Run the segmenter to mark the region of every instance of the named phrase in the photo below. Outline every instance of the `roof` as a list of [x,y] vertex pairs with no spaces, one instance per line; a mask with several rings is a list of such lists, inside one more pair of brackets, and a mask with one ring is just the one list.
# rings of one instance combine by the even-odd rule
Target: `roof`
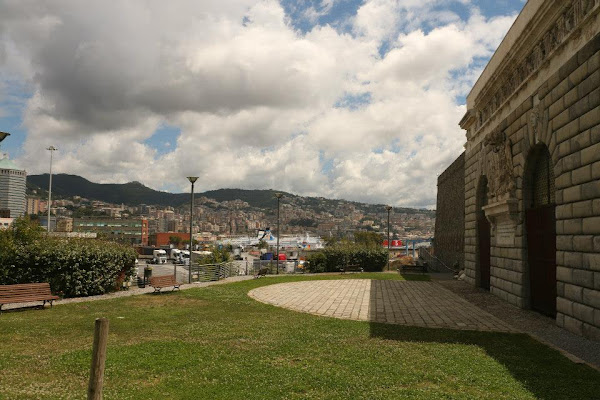
[[0,158],[0,169],[11,169],[16,170],[23,171],[23,169],[18,167],[16,164],[7,157],[2,157],[4,158]]

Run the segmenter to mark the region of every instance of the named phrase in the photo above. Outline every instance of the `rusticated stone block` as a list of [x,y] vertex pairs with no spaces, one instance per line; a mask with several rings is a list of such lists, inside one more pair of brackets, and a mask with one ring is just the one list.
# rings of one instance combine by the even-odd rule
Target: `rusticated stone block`
[[557,297],[557,312],[564,313],[562,314],[572,315],[573,313],[573,301],[561,297]]
[[572,121],[586,113],[591,109],[589,99],[589,95],[587,95],[568,108],[569,116],[569,120]]
[[593,144],[600,143],[600,125],[596,125],[598,126],[593,127],[590,132],[591,134],[591,144]]
[[579,100],[579,99],[576,87],[570,91],[565,96],[558,99],[557,101],[550,105],[549,110],[549,119],[552,120],[560,114],[565,110],[565,99],[568,98],[571,103],[569,103],[569,106],[573,104]]
[[583,336],[592,340],[596,341],[600,341],[600,329],[597,327],[598,325],[595,326],[585,323],[583,325]]
[[593,127],[600,124],[600,107],[595,107],[595,108],[583,115],[579,119],[579,127],[582,131]]
[[586,131],[580,133],[571,139],[571,150],[573,151],[577,151],[590,146],[591,145],[590,136],[590,130],[586,130]]
[[558,266],[557,269],[557,280],[560,281],[569,283],[573,281],[573,269],[564,267],[562,266]]
[[581,253],[573,252],[565,252],[564,257],[564,265],[568,267],[579,268],[582,266],[583,262],[583,257]]
[[579,335],[583,335],[583,322],[576,319],[568,315],[565,315],[564,320],[564,327],[569,331],[575,333]]
[[564,327],[564,314],[560,313],[557,313],[556,320],[556,322],[557,326],[562,327]]
[[559,189],[563,189],[568,187],[572,185],[571,176],[571,171],[564,173],[559,176],[555,179],[555,187]]
[[556,132],[557,138],[557,142],[561,142],[565,140],[570,138],[578,132],[578,120],[572,122],[577,123],[577,125],[572,126],[568,129],[561,129],[572,121],[569,114],[569,110],[567,108],[551,120],[552,128],[558,132]]
[[600,253],[582,253],[582,255],[583,267],[594,271],[600,271]]
[[588,235],[599,235],[600,233],[600,217],[587,217],[589,218],[584,218],[582,222],[582,233]]
[[573,272],[573,282],[574,284],[590,288],[594,288],[594,272],[586,270],[574,269]]
[[581,187],[581,185],[577,185],[567,188],[566,187],[563,191],[563,197],[562,201],[566,203],[568,203],[577,202],[582,200]]
[[581,151],[581,161],[582,165],[590,164],[600,160],[600,143],[591,146]]
[[582,303],[583,299],[583,288],[581,287],[570,284],[564,284],[564,293],[565,293],[564,297],[569,300],[570,300]]
[[[593,241],[594,236],[590,235],[579,235],[577,236],[573,236],[572,243],[572,250],[579,252],[594,252]],[[557,238],[557,249],[558,247],[558,236]]]
[[599,161],[592,164],[591,175],[592,173],[592,179],[600,179],[600,161]]
[[588,60],[588,73],[592,73],[596,70],[600,69],[600,52],[597,52],[591,56]]
[[570,171],[577,168],[581,166],[581,154],[580,152],[576,152],[563,158],[561,161],[562,161],[562,171]]
[[[576,103],[579,99],[578,88],[573,88],[562,98],[552,105],[550,106],[549,111],[549,119],[552,119],[566,108],[567,108]],[[554,109],[551,107],[554,106]]]
[[582,220],[578,218],[576,219],[568,219],[563,221],[564,226],[563,233],[566,234],[578,235],[582,233]]
[[568,251],[572,251],[573,249],[573,236],[571,235],[558,235],[556,238],[556,246],[557,250]]
[[577,218],[578,217],[588,217],[593,216],[592,207],[592,202],[591,200],[588,200],[579,202],[572,204],[572,213],[573,217]]
[[590,164],[587,165],[572,171],[572,175],[571,176],[573,185],[576,185],[581,183],[588,182],[592,179],[591,176],[592,176],[591,172],[592,168]]
[[582,299],[584,304],[588,305],[597,309],[600,309],[600,291],[592,289],[590,289],[584,288],[586,289],[582,289]]
[[[600,183],[599,179],[594,181],[588,182],[581,185],[582,195],[582,199],[593,199],[600,198]],[[590,176],[591,174],[591,169],[590,171]]]
[[598,69],[578,85],[578,89],[579,97],[582,98],[600,86],[600,72]]
[[573,305],[573,316],[578,319],[588,323],[593,324],[594,322],[594,309],[586,305],[575,302]]

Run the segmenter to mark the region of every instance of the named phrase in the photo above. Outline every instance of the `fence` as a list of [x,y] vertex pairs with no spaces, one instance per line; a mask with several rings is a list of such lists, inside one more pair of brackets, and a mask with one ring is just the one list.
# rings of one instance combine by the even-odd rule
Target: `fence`
[[191,273],[192,281],[202,282],[217,281],[231,276],[235,276],[239,274],[239,270],[238,265],[232,262],[223,262],[225,263],[213,264],[203,264],[205,265],[193,264],[191,267]]
[[426,261],[429,265],[430,269],[436,272],[458,272],[456,268],[453,268],[448,266],[438,258],[435,255],[431,254],[427,248],[421,247],[423,248],[419,248],[419,257]]
[[300,273],[301,274],[305,272],[304,267],[305,264],[301,263],[297,260],[279,260],[279,271],[277,271],[277,260],[260,260],[254,259],[248,269],[248,274],[256,275],[261,268],[268,268],[270,274],[296,274]]

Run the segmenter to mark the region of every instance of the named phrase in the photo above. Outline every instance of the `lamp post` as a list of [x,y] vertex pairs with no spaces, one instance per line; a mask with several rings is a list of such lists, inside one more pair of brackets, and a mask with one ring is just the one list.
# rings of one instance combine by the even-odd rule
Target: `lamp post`
[[283,194],[278,192],[278,193],[274,194],[277,199],[277,275],[279,272],[279,247],[280,227],[280,199],[282,198]]
[[51,218],[51,202],[52,180],[52,170],[53,152],[57,150],[58,149],[53,146],[51,146],[46,149],[51,152],[50,153],[50,161],[49,182],[48,207],[47,228],[47,229],[48,234],[50,232]]
[[388,254],[388,272],[390,269],[390,211],[392,210],[392,206],[389,206],[389,205],[385,207],[387,211],[387,234]]
[[193,215],[194,193],[194,184],[198,178],[198,177],[191,176],[187,178],[191,184],[191,191],[190,214],[190,245],[189,249],[190,253],[190,259],[188,267],[189,283],[191,283],[192,256],[193,236],[192,228],[193,220]]

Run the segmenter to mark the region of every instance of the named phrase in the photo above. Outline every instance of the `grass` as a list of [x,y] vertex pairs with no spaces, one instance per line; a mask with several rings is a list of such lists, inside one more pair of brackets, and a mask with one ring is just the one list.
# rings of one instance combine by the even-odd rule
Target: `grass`
[[586,366],[574,364],[555,351],[524,335],[417,328],[325,318],[291,311],[256,302],[247,296],[247,291],[262,285],[310,279],[370,278],[403,279],[399,274],[349,274],[312,277],[293,276],[261,279],[157,295],[143,295],[104,301],[63,305],[51,309],[4,313],[0,320],[0,399],[85,398],[91,355],[94,319],[105,316],[111,321],[104,391],[105,399],[181,398],[186,399],[568,399],[594,399],[600,392],[600,373]]

